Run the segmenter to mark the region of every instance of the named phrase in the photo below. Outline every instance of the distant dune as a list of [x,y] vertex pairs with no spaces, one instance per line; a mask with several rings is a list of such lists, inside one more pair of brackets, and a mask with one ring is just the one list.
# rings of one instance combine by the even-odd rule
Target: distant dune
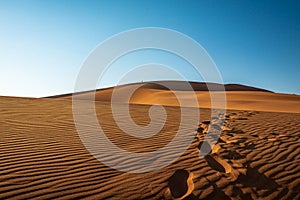
[[[208,92],[208,88],[213,92],[217,93],[225,88],[226,94],[227,109],[236,110],[255,110],[260,111],[285,112],[300,113],[300,96],[296,95],[275,93],[267,90],[243,85],[237,84],[227,84],[223,85],[212,83],[205,83],[189,82],[194,91],[195,92],[187,90],[184,83],[179,81],[159,81],[155,82],[137,83],[124,85],[103,89],[96,90],[95,99],[97,101],[111,101],[112,91],[121,94],[126,94],[127,92],[137,87],[139,88],[137,89],[130,99],[130,104],[159,104],[167,106],[178,106],[179,104],[177,98],[171,90],[161,85],[162,84],[171,85],[173,91],[176,91],[176,95],[183,100],[181,105],[189,107],[194,94],[197,96],[199,107],[204,108],[210,108],[211,104],[210,93]],[[89,98],[90,92],[84,92],[80,93],[77,93],[77,99],[85,100]],[[63,95],[53,96],[49,98],[56,98],[71,99],[73,94],[65,94]],[[125,100],[122,95],[118,95],[117,102],[128,103],[126,98]]]
[[[223,84],[225,85],[215,83],[195,82],[189,82],[189,83],[191,87],[195,91],[208,91],[208,89],[211,91],[223,91],[224,89],[227,91],[257,91],[272,92],[267,90],[259,88],[237,84]],[[166,84],[170,85],[175,89],[173,90],[182,91],[187,91],[186,86],[186,82],[178,81],[153,81],[155,82],[148,83],[146,82],[144,87],[146,87],[150,89],[168,89],[161,86],[162,84]],[[132,85],[136,85],[134,84],[129,84]],[[137,83],[135,84],[139,84],[141,83]]]
[[[240,84],[223,84],[225,85],[215,83],[195,82],[172,81],[171,81],[155,81],[151,82],[142,82],[119,85],[118,86],[101,89],[95,90],[97,91],[101,91],[110,90],[116,88],[120,89],[121,88],[133,86],[139,86],[143,88],[151,89],[164,90],[168,90],[168,88],[162,85],[171,85],[173,90],[180,91],[187,91],[186,83],[187,84],[188,82],[190,86],[189,90],[191,88],[195,91],[208,91],[208,87],[211,91],[223,91],[224,89],[227,91],[256,91],[269,92],[273,92],[268,90],[249,86],[247,86]],[[49,98],[66,97],[70,95],[72,95],[72,93],[68,93],[70,94],[64,94],[52,96],[47,97]],[[84,91],[80,93],[86,93]]]

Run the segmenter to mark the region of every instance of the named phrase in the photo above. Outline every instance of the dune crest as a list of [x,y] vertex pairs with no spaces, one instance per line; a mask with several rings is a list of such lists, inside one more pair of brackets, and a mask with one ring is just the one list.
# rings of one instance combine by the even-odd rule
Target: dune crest
[[[190,106],[205,108],[211,108],[211,94],[207,91],[209,87],[212,93],[218,93],[225,88],[226,94],[227,109],[234,110],[251,110],[273,112],[279,112],[300,113],[300,95],[283,94],[275,93],[263,89],[247,86],[235,84],[227,84],[223,85],[210,83],[201,83],[191,82],[191,87],[195,91],[186,91],[186,85],[178,81],[158,81],[156,82],[131,84],[118,86],[110,88],[97,90],[95,94],[95,101],[111,101],[112,92],[121,93],[125,93],[135,87],[139,87],[130,99],[129,103],[134,104],[149,105],[158,104],[168,106],[180,106],[177,96],[178,97],[183,100],[181,106],[191,107]],[[76,93],[77,98],[82,100],[89,99],[90,92]],[[73,94],[66,94],[64,95],[53,96],[50,98],[56,98],[71,99]],[[128,103],[128,99],[126,99],[119,95],[116,101],[122,103]],[[165,84],[172,85],[173,92],[164,86],[160,85],[160,83]],[[199,105],[193,105],[191,99],[195,98],[195,94]]]

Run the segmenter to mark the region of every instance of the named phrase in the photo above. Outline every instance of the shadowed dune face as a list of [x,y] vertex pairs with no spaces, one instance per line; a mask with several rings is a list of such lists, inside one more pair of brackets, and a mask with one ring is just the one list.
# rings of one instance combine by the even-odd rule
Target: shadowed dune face
[[[120,86],[113,88],[104,89],[95,91],[95,101],[111,101],[112,92],[119,93],[125,93],[135,87],[141,85],[133,94],[130,99],[129,103],[134,104],[150,105],[157,104],[168,106],[178,106],[180,105],[176,95],[182,100],[181,106],[190,107],[191,105],[196,106],[192,103],[195,93],[198,100],[198,105],[195,107],[206,108],[211,108],[211,94],[207,91],[208,87],[205,83],[191,83],[191,87],[196,91],[184,91],[185,87],[178,81],[170,82],[176,90],[176,94],[167,88],[158,84],[161,82],[148,83],[132,84]],[[296,95],[272,93],[266,90],[235,84],[225,84],[226,93],[227,109],[234,110],[252,110],[274,112],[281,112],[300,113],[300,96]],[[220,85],[210,83],[209,86],[212,90],[211,93],[218,93],[222,89]],[[84,100],[85,99],[89,99],[90,92],[82,93],[76,94],[77,98]],[[120,96],[114,101],[124,103],[128,103],[128,100]],[[55,96],[51,98],[58,98],[71,99],[73,95],[68,95]]]

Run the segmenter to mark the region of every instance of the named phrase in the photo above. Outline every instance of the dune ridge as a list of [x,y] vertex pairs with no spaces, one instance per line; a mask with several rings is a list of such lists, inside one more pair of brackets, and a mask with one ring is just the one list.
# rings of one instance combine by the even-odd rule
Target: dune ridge
[[[97,90],[95,92],[95,101],[111,101],[112,93],[121,93],[125,94],[134,89],[138,88],[131,97],[129,103],[132,104],[149,105],[158,104],[166,106],[179,106],[178,97],[182,100],[182,106],[190,107],[191,106],[203,108],[211,108],[211,98],[210,94],[207,90],[208,85],[214,90],[210,93],[219,93],[223,85],[211,83],[200,83],[192,82],[190,83],[194,91],[184,91],[186,88],[184,83],[179,81],[156,81],[158,82],[130,84],[118,86],[110,88]],[[262,89],[236,84],[225,84],[227,109],[234,110],[252,110],[272,112],[300,113],[300,95],[283,94],[275,93]],[[91,92],[83,92],[75,94],[77,99],[85,100],[90,98]],[[72,99],[72,94],[66,94],[62,95],[48,97],[51,98],[55,98]],[[121,95],[114,99],[118,102],[123,103],[128,103],[128,100]],[[166,84],[174,86],[172,91],[159,84]],[[194,105],[191,100],[197,97],[198,105]],[[175,91],[177,96],[175,96],[174,91]]]
[[[96,92],[100,92],[109,91],[113,89],[117,89],[126,88],[134,86],[138,86],[144,88],[144,89],[169,90],[168,86],[172,87],[172,90],[181,91],[190,91],[188,90],[192,89],[195,91],[224,91],[222,90],[229,91],[254,91],[269,92],[273,92],[268,90],[250,86],[248,86],[240,84],[223,84],[204,82],[197,82],[189,81],[191,82],[177,81],[153,81],[149,82],[143,82],[131,83],[119,85],[113,87],[109,87],[100,89],[97,89]],[[73,93],[66,93],[68,94],[63,94],[46,97],[47,98],[52,98],[67,97],[73,95]],[[81,91],[83,92],[75,93],[79,95],[84,94],[89,92],[91,91]],[[189,84],[188,88],[187,84]]]

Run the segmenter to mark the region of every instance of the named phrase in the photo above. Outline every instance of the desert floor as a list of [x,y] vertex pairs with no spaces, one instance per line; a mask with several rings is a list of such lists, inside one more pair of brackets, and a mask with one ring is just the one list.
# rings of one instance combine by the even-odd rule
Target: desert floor
[[[76,198],[97,199],[165,199],[168,188],[168,180],[176,170],[186,170],[193,175],[192,181],[194,185],[192,192],[186,199],[300,199],[300,106],[299,96],[293,95],[285,95],[263,92],[228,92],[228,108],[222,133],[218,143],[204,159],[199,157],[199,147],[204,141],[206,120],[210,120],[209,102],[204,102],[199,121],[192,129],[193,141],[186,151],[174,162],[170,165],[155,171],[139,174],[122,172],[109,168],[94,158],[83,145],[76,131],[72,111],[72,101],[67,98],[42,98],[36,99],[30,98],[0,97],[0,199],[72,199]],[[152,94],[155,98],[150,98],[148,93],[138,93],[131,100],[130,113],[135,123],[146,126],[150,121],[148,114],[150,105],[140,105],[160,103],[166,105],[167,120],[161,131],[153,137],[144,139],[135,138],[124,133],[114,122],[109,103],[104,95],[98,95],[101,101],[96,101],[95,105],[99,122],[103,128],[107,137],[115,144],[128,151],[139,152],[147,152],[159,149],[170,142],[178,129],[180,118],[180,109],[171,96],[163,92],[153,89]],[[126,163],[127,169],[134,169],[137,165],[138,160],[130,162],[124,158],[111,154],[107,159],[114,159]],[[208,93],[198,91],[197,95],[207,99]],[[170,157],[177,147],[173,146],[169,153]],[[182,91],[182,95],[188,99],[188,93]],[[118,109],[124,109],[124,104],[120,103]],[[197,132],[198,125],[205,128]],[[195,116],[184,116],[191,119]],[[88,115],[89,110],[82,114]],[[156,97],[160,93],[160,98]]]

